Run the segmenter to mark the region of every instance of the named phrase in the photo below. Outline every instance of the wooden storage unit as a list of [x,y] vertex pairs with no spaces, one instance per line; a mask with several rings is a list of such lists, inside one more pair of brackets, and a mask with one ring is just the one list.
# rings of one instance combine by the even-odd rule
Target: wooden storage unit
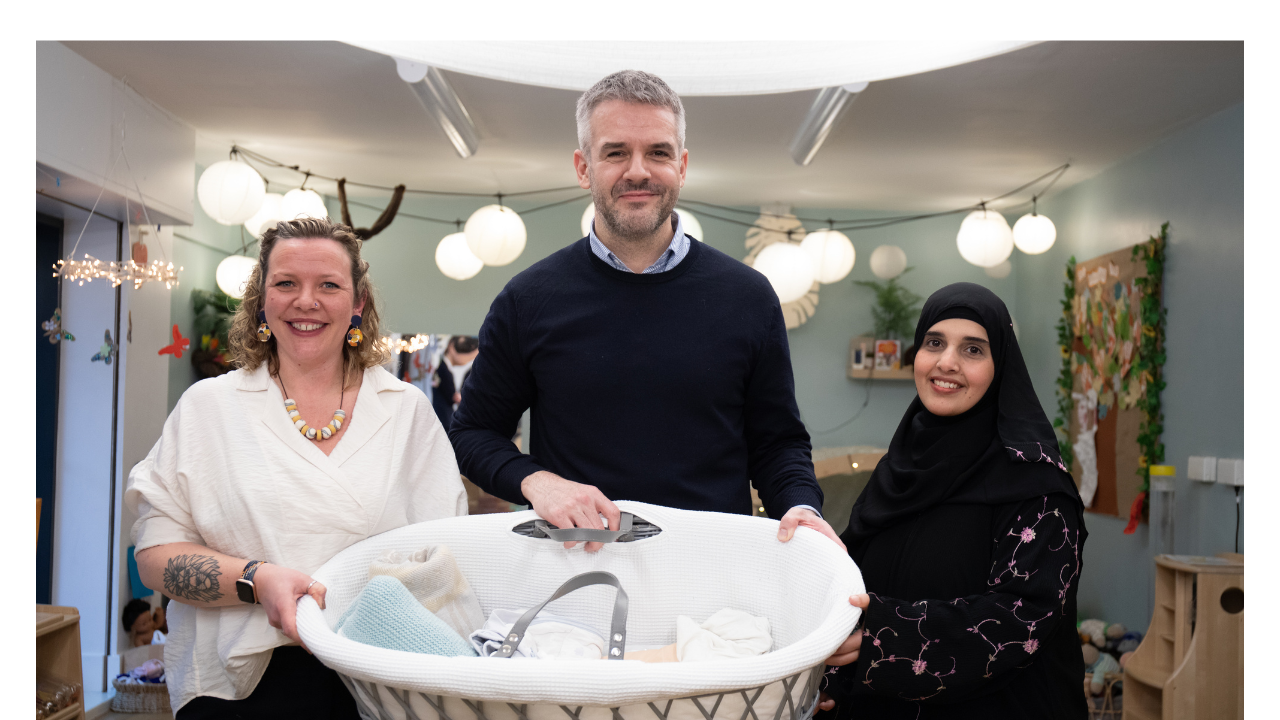
[[1216,557],[1158,555],[1156,559],[1155,606],[1149,630],[1125,668],[1123,720],[1184,720],[1218,718],[1243,718],[1243,555],[1226,554]]
[[[79,614],[77,608],[45,605],[36,605],[36,675],[69,683],[83,684],[79,622]],[[85,715],[83,689],[79,703],[63,710],[53,716],[54,720],[84,719]]]

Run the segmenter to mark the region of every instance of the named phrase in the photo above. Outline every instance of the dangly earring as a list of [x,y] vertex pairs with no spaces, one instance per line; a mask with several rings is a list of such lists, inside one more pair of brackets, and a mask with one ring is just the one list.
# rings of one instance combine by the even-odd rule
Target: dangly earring
[[272,331],[267,324],[266,320],[265,311],[259,310],[258,317],[260,324],[257,333],[258,340],[264,343],[269,341],[272,335]]
[[362,318],[359,314],[351,316],[351,327],[347,333],[346,338],[348,344],[353,347],[358,346],[364,337],[360,329]]

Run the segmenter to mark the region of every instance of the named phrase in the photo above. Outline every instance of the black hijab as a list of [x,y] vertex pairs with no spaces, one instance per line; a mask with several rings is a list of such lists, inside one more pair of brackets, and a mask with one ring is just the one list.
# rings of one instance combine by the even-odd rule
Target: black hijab
[[1078,491],[1061,458],[1055,434],[1036,397],[1005,305],[992,291],[973,283],[956,283],[938,290],[925,302],[915,334],[915,344],[919,348],[927,331],[943,319],[964,318],[981,324],[987,332],[995,366],[992,384],[974,407],[959,415],[944,418],[928,412],[918,395],[909,406],[892,439],[888,451],[873,471],[870,481],[854,505],[842,540],[850,546],[931,508],[943,504],[1006,504],[1062,491],[1079,501]]

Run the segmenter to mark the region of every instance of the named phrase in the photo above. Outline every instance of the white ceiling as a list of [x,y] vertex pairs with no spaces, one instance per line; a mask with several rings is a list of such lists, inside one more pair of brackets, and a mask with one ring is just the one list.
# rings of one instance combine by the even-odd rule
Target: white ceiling
[[[873,83],[859,97],[808,168],[794,165],[787,146],[817,91],[747,96],[686,98],[690,168],[684,198],[735,205],[782,203],[797,207],[912,210],[947,210],[1001,194],[1069,160],[1073,166],[1055,189],[1080,182],[1181,127],[1243,101],[1243,44],[1238,42],[1048,42],[955,67]],[[66,42],[67,46],[199,130],[198,163],[225,159],[231,142],[318,173],[385,185],[438,190],[505,193],[575,184],[571,158],[576,142],[572,115],[577,93],[445,72],[476,123],[482,141],[478,154],[462,161],[396,73],[392,58],[338,42],[110,42]],[[289,188],[302,178],[279,170],[267,176]],[[310,186],[332,193],[334,187],[313,181]]]

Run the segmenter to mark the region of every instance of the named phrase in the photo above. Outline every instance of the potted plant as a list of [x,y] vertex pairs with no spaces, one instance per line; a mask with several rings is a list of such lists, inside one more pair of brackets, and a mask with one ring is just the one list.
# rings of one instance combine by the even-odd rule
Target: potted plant
[[[923,299],[900,284],[897,279],[914,268],[908,267],[900,275],[883,282],[859,280],[853,284],[869,288],[875,293],[875,302],[871,308],[874,326],[873,332],[875,340],[888,339],[904,341],[913,337],[915,325],[919,317],[921,303]],[[902,358],[902,367],[912,365],[916,348],[913,345],[904,352]]]
[[191,353],[192,364],[199,379],[219,376],[233,370],[228,343],[228,333],[234,315],[241,301],[227,295],[220,290],[209,291],[196,288],[192,292],[192,301],[194,310],[193,335],[200,338],[199,347]]

